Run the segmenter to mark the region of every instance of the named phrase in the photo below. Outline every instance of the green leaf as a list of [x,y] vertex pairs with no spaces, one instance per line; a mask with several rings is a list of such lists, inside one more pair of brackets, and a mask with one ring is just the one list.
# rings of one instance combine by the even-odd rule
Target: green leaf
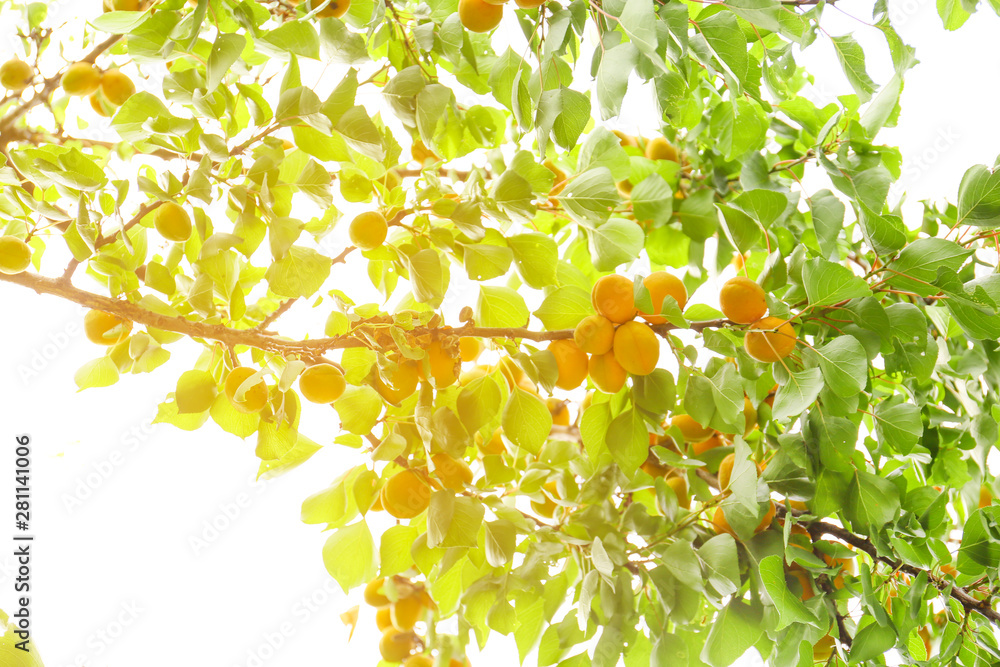
[[577,174],[567,188],[558,198],[569,215],[579,222],[592,227],[601,221],[607,220],[613,207],[617,205],[620,200],[616,186],[610,171],[605,167],[599,167]]
[[762,637],[764,628],[760,621],[763,611],[758,607],[754,607],[735,598],[716,616],[701,652],[700,659],[712,667],[729,667]]
[[845,266],[831,262],[821,258],[814,258],[804,263],[802,271],[802,280],[811,307],[833,304],[855,298],[871,296],[871,290],[865,281],[860,277],[855,275]]
[[855,527],[869,534],[881,530],[885,525],[893,520],[900,508],[899,492],[896,486],[886,479],[864,471],[857,471],[851,481],[848,491],[845,513]]
[[923,434],[923,426],[919,409],[911,403],[900,403],[895,405],[887,406],[880,404],[875,407],[874,412],[875,429],[879,441],[885,445],[903,454],[909,454],[920,439]]
[[877,87],[867,73],[865,65],[865,56],[862,47],[849,35],[830,38],[836,51],[837,56],[845,75],[862,103],[867,102]]
[[611,271],[620,265],[635,260],[643,248],[645,237],[641,227],[634,221],[622,218],[612,218],[595,229],[590,230],[590,248],[593,259],[594,268],[599,272]]
[[346,593],[373,578],[378,571],[378,554],[369,528],[365,520],[335,531],[327,540],[323,548],[323,560],[328,572],[339,584]]
[[837,259],[837,242],[842,230],[846,209],[845,205],[829,190],[823,189],[816,193],[809,199],[809,203],[813,225],[821,252],[826,259]]
[[292,54],[313,59],[319,59],[319,39],[315,29],[309,22],[293,20],[284,22],[277,28],[257,37],[257,43],[276,55]]
[[523,298],[515,291],[507,287],[489,286],[481,286],[475,313],[475,321],[478,326],[485,327],[517,328],[527,326],[530,314]]
[[348,385],[341,396],[332,405],[340,416],[342,429],[363,436],[369,434],[377,422],[383,406],[382,400],[374,388],[368,385],[354,386]]
[[610,408],[607,402],[590,406],[584,411],[581,419],[580,428],[581,438],[586,452],[593,465],[606,464],[611,463],[611,456],[607,444],[607,431],[612,420]]
[[976,509],[969,517],[964,526],[957,562],[958,569],[964,574],[979,576],[990,570],[995,571],[996,565],[1000,560],[1000,511],[1000,506]]
[[219,35],[214,43],[206,66],[207,92],[211,93],[216,89],[229,69],[239,58],[246,45],[246,38],[242,35],[231,33]]
[[876,623],[871,623],[858,631],[852,643],[850,654],[850,660],[853,664],[877,658],[895,646],[897,635],[891,626],[882,626]]
[[271,291],[280,296],[296,298],[310,296],[320,289],[330,272],[332,260],[311,248],[292,246],[285,256],[271,264],[265,275]]
[[845,334],[835,338],[829,343],[814,350],[819,359],[820,366],[827,385],[832,391],[841,396],[850,396],[858,393],[863,390],[867,383],[868,360],[864,349],[860,342],[851,335]]
[[474,379],[463,387],[456,400],[456,406],[460,419],[468,432],[473,433],[492,421],[499,412],[502,399],[501,389],[496,380],[490,376]]
[[482,524],[485,511],[483,504],[478,499],[454,495],[450,490],[436,491],[431,498],[427,521],[428,525],[427,536],[428,546],[432,548],[443,547],[476,547],[479,530]]
[[403,525],[395,525],[390,527],[381,535],[379,548],[380,560],[380,575],[387,576],[402,573],[414,565],[411,548],[420,533],[415,526]]
[[611,453],[614,460],[626,475],[631,478],[647,458],[649,445],[649,435],[644,421],[638,411],[631,409],[624,411],[612,420],[608,427],[607,434],[607,446]]
[[630,194],[630,200],[632,204],[634,217],[640,221],[651,221],[655,223],[666,223],[672,215],[674,199],[672,190],[662,176],[654,173],[648,176],[635,186]]
[[798,596],[790,590],[785,579],[785,566],[782,557],[774,554],[762,559],[757,566],[761,580],[778,613],[778,622],[775,629],[779,631],[795,623],[817,623],[816,617],[805,606]]
[[582,319],[594,313],[591,296],[586,290],[576,286],[559,287],[549,293],[534,314],[548,330],[574,329]]
[[983,165],[975,165],[965,172],[959,187],[957,204],[958,210],[955,225],[967,224],[982,227],[993,227],[1000,222],[1000,170],[991,170]]
[[86,363],[76,371],[74,379],[79,391],[90,388],[111,386],[119,380],[119,371],[111,357],[105,356]]
[[[744,86],[748,86],[748,78],[750,71],[749,57],[745,40],[741,40],[738,36],[742,34],[735,15],[728,12],[720,12],[703,19],[699,18],[696,24],[717,57]],[[749,85],[753,89],[758,85]]]
[[630,42],[618,45],[604,52],[602,56],[596,79],[596,92],[601,118],[605,120],[618,116],[621,110],[622,101],[627,89],[629,77],[636,66],[637,50],[634,44]]
[[723,597],[738,592],[741,582],[738,552],[735,539],[730,534],[723,534],[712,537],[698,548],[698,554],[704,564],[707,581],[719,596]]
[[515,387],[504,409],[501,424],[505,436],[517,446],[533,454],[538,454],[552,427],[552,416],[544,402],[536,395]]
[[822,372],[820,368],[810,368],[790,373],[787,383],[780,385],[775,398],[772,413],[774,419],[783,420],[798,415],[814,402],[822,389],[824,385]]
[[468,275],[470,279],[479,281],[488,280],[502,276],[506,274],[513,260],[513,252],[509,247],[481,243],[479,244],[460,244],[464,249],[464,264]]
[[487,522],[485,526],[485,550],[487,562],[494,567],[505,567],[511,560],[515,550],[517,533],[514,525],[508,521],[502,519],[495,521]]
[[541,289],[555,283],[558,258],[558,249],[555,241],[549,236],[537,233],[526,233],[508,237],[507,242],[513,253],[514,261],[522,280],[532,288]]

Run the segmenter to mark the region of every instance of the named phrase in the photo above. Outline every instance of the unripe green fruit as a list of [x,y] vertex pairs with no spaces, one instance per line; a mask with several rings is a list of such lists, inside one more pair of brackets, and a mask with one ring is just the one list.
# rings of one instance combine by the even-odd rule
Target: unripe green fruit
[[21,273],[30,266],[31,254],[31,248],[22,240],[13,236],[2,236],[0,239],[0,272],[9,275]]
[[175,393],[175,400],[179,414],[201,413],[209,409],[214,402],[218,392],[218,386],[213,376],[206,371],[196,370],[183,372],[178,380]]
[[108,102],[117,107],[122,105],[134,94],[136,90],[135,86],[129,77],[118,70],[111,70],[104,73],[100,82],[101,91]]
[[154,225],[157,232],[167,240],[177,242],[183,242],[190,238],[192,231],[192,225],[190,217],[186,211],[176,203],[166,202],[157,209],[154,218]]
[[13,92],[19,92],[25,89],[32,81],[34,74],[32,67],[26,62],[16,58],[7,61],[0,66],[0,84],[6,89]]
[[84,62],[79,62],[70,66],[63,75],[61,84],[65,92],[70,95],[76,95],[81,96],[88,95],[96,91],[100,84],[101,80],[101,73],[94,65]]

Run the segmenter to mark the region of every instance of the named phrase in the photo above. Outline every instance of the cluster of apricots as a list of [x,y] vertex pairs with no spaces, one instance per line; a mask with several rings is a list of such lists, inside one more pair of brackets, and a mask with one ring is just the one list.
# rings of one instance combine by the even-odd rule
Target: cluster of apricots
[[135,86],[129,77],[116,69],[103,71],[90,62],[78,62],[69,66],[62,76],[61,83],[64,92],[73,96],[88,96],[91,107],[101,116],[109,117],[136,92]]
[[[502,20],[504,6],[509,0],[459,0],[458,7],[459,18],[464,27],[473,32],[483,33],[488,32],[496,28]],[[531,9],[539,7],[544,4],[546,0],[515,0],[515,4],[522,9]]]
[[[406,667],[433,667],[435,660],[427,652],[418,652],[425,644],[415,630],[418,624],[426,619],[426,614],[436,609],[436,605],[422,583],[414,582],[405,577],[397,575],[389,578],[376,578],[368,583],[364,592],[364,601],[376,609],[376,624],[382,635],[379,644],[380,654],[386,662],[401,663]],[[471,667],[468,659],[451,658],[448,667]]]
[[761,286],[749,278],[738,276],[727,281],[720,290],[719,297],[721,309],[726,318],[735,323],[749,325],[744,340],[744,347],[748,355],[761,362],[774,363],[789,355],[794,349],[797,342],[797,337],[793,327],[788,321],[778,317],[766,316],[768,309],[765,293]]
[[[664,137],[658,137],[648,140],[641,137],[637,137],[615,130],[614,134],[619,138],[620,145],[624,148],[634,148],[639,150],[645,158],[656,161],[664,160],[681,163],[681,156],[677,148]],[[628,179],[616,183],[619,193],[626,198],[630,197],[634,184]]]
[[419,515],[428,508],[432,491],[444,488],[457,492],[464,491],[472,482],[474,476],[471,467],[463,460],[454,458],[443,452],[438,452],[431,455],[429,460],[413,467],[401,470],[388,478],[382,487],[371,509],[375,511],[383,511],[398,519],[410,519]]

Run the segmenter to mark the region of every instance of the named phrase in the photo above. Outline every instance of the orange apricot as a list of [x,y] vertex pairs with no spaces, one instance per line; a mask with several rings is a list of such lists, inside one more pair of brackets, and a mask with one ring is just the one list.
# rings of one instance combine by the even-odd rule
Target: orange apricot
[[104,72],[101,78],[100,85],[101,92],[106,100],[112,105],[116,107],[123,105],[136,91],[135,85],[129,77],[118,70],[116,69]]
[[466,486],[473,481],[473,472],[464,460],[457,460],[444,453],[436,453],[431,457],[434,467],[433,475],[440,480],[444,487],[457,491],[464,491]]
[[574,389],[582,384],[587,377],[588,367],[587,355],[571,340],[564,339],[554,341],[546,348],[554,355],[558,371],[556,386],[566,390]]
[[501,455],[505,453],[506,449],[502,437],[502,429],[498,427],[488,441],[484,441],[481,437],[477,437],[477,443],[484,454],[493,455]]
[[397,368],[390,379],[389,384],[384,383],[380,378],[376,377],[373,383],[376,389],[383,398],[393,403],[399,403],[411,395],[416,389],[419,379],[419,369],[415,362],[407,360],[398,362]]
[[436,340],[427,347],[427,359],[436,387],[440,389],[451,385],[457,381],[460,370],[460,360],[443,348],[440,340]]
[[307,367],[299,377],[299,386],[300,392],[305,399],[313,403],[328,404],[338,399],[342,394],[346,386],[343,373],[336,367],[331,364],[322,363]]
[[365,602],[371,606],[378,608],[387,607],[391,602],[387,596],[382,591],[385,582],[384,578],[380,577],[370,581],[366,586],[363,595]]
[[671,418],[670,427],[676,427],[680,430],[685,442],[701,442],[707,439],[713,434],[713,430],[702,425],[689,415],[685,414],[679,414]]
[[570,422],[570,415],[567,402],[550,396],[546,401],[546,405],[549,411],[552,416],[554,425],[568,426]]
[[596,311],[612,322],[620,324],[632,320],[637,312],[634,301],[633,282],[627,277],[616,274],[611,274],[598,279],[594,285],[592,291],[592,304]]
[[[735,453],[731,453],[724,458],[719,467],[718,478],[720,491],[728,489],[732,473],[735,463]],[[755,464],[757,468],[758,477],[763,472],[759,464]]]
[[84,328],[87,339],[96,344],[105,345],[114,345],[126,339],[132,328],[132,322],[113,314],[96,310],[91,310],[84,316]]
[[239,398],[239,391],[242,385],[257,372],[253,368],[245,367],[236,367],[228,375],[225,382],[225,392],[231,404],[240,412],[248,414],[260,412],[266,404],[268,399],[268,389],[263,379],[259,379],[243,391],[242,398]]
[[623,368],[628,372],[634,375],[648,375],[654,371],[659,360],[660,348],[659,339],[650,327],[642,322],[630,321],[619,326],[615,333],[613,344],[614,355]]
[[667,160],[679,162],[679,155],[676,147],[662,137],[656,137],[646,143],[645,151],[645,155],[648,159],[657,160]]
[[459,339],[459,351],[462,362],[473,362],[479,357],[483,350],[483,344],[481,339],[473,337],[463,337]]
[[[552,161],[547,159],[542,163],[547,169],[553,173],[554,177],[553,185],[549,193],[550,196],[556,196],[563,190],[567,182],[567,174]],[[483,0],[488,2],[490,0]]]
[[666,479],[666,483],[674,492],[677,497],[679,506],[685,509],[690,509],[691,501],[686,477],[682,476],[671,476]]
[[988,485],[982,483],[980,491],[978,506],[980,508],[984,508],[992,505],[993,497],[992,491]]
[[588,373],[595,386],[604,393],[614,394],[621,390],[627,380],[628,374],[618,361],[612,351],[604,354],[591,356],[588,362]]
[[382,213],[377,211],[367,211],[356,216],[351,222],[348,230],[351,243],[363,251],[374,250],[383,244],[386,238],[388,229],[386,220]]
[[410,655],[403,663],[403,667],[434,667],[434,659],[427,655],[424,654]]
[[[712,520],[713,526],[717,534],[728,533],[734,537],[738,537],[728,522],[721,507],[717,507]],[[765,515],[759,524],[755,529],[755,534],[764,530],[769,526],[775,515],[775,508],[774,503],[769,501],[769,507]]]
[[612,349],[615,331],[613,323],[607,318],[601,315],[591,315],[581,320],[574,331],[574,340],[580,349],[589,354],[599,355],[607,353]]
[[409,656],[415,649],[417,645],[417,637],[411,632],[402,632],[393,627],[385,629],[379,643],[379,647],[380,653],[383,659],[388,662],[400,662]]
[[786,578],[796,579],[802,591],[799,597],[802,601],[806,601],[814,597],[814,592],[808,572],[801,567],[793,564],[789,569],[790,570]]
[[86,62],[78,62],[68,67],[61,80],[61,84],[64,91],[70,95],[84,96],[95,92],[101,83],[101,73],[93,64]]
[[797,339],[794,329],[788,321],[777,317],[766,317],[750,325],[751,330],[746,333],[744,341],[745,351],[753,358],[764,363],[773,363],[789,355],[796,345]]
[[415,473],[409,470],[402,470],[391,477],[386,483],[382,490],[382,503],[387,513],[398,519],[407,519],[415,517],[427,509],[430,501],[430,487]]
[[419,619],[423,609],[423,605],[419,597],[414,595],[400,599],[390,605],[390,617],[392,626],[398,630],[405,631],[412,630]]
[[727,281],[720,290],[719,299],[722,312],[731,321],[741,324],[750,324],[764,317],[767,311],[767,305],[764,290],[755,282],[746,277],[738,276]]
[[376,609],[376,617],[375,615],[377,629],[382,632],[387,628],[392,626],[391,615],[391,608],[388,606],[384,606]]
[[697,457],[712,449],[725,446],[729,444],[720,433],[716,432],[704,441],[698,442],[691,445],[692,454]]
[[482,0],[459,0],[458,7],[458,12],[461,23],[470,31],[480,33],[489,32],[498,26],[503,16],[503,6],[491,4]]
[[643,284],[649,292],[653,307],[653,313],[638,313],[641,317],[651,324],[661,324],[667,321],[660,313],[665,296],[670,296],[674,298],[679,308],[683,310],[687,301],[687,294],[686,289],[682,281],[671,274],[664,271],[658,271],[652,273],[643,280]]

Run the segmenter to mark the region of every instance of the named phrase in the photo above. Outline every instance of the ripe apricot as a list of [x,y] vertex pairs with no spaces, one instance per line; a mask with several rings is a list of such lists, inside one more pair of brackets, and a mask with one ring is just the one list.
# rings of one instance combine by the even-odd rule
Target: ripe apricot
[[582,384],[587,377],[588,367],[587,355],[572,340],[565,339],[553,341],[547,349],[554,355],[558,371],[556,386],[566,390],[574,389]]
[[374,250],[383,244],[387,236],[387,222],[384,216],[379,211],[368,211],[360,214],[353,219],[349,227],[349,236],[352,244],[364,251]]
[[181,374],[176,385],[175,396],[175,402],[179,414],[201,413],[209,409],[213,403],[218,393],[218,388],[214,377],[209,372],[201,370],[190,370]]
[[645,152],[645,157],[654,160],[669,160],[675,162],[679,162],[679,155],[676,147],[662,137],[656,137],[646,143]]
[[614,326],[610,320],[601,315],[591,315],[581,320],[574,330],[574,341],[583,352],[595,355],[603,355],[612,349],[615,331]]
[[380,577],[370,581],[366,586],[363,594],[364,600],[368,605],[378,608],[386,607],[392,603],[389,599],[382,591],[385,581],[384,577]]
[[114,109],[104,98],[100,91],[97,91],[89,96],[88,99],[91,107],[96,113],[102,117],[109,118],[114,115]]
[[608,352],[604,354],[591,356],[588,363],[588,373],[595,386],[604,393],[614,394],[621,390],[627,380],[628,374],[616,358],[614,352]]
[[845,587],[844,574],[857,575],[857,565],[854,558],[835,558],[825,554],[822,556],[828,567],[840,569],[835,576],[831,577],[831,582],[834,588],[839,590]]
[[390,609],[390,615],[392,626],[399,630],[403,631],[412,630],[418,620],[423,610],[423,606],[418,596],[413,595],[411,596],[402,598],[391,604]]
[[661,324],[667,321],[662,315],[657,314],[661,312],[664,296],[670,296],[674,298],[679,308],[683,310],[686,304],[687,298],[686,288],[681,280],[663,270],[652,273],[643,280],[643,284],[649,291],[653,307],[653,313],[644,313],[640,311],[639,315],[648,322],[652,324]]
[[92,310],[85,315],[84,326],[86,336],[92,343],[103,345],[114,345],[126,339],[132,328],[132,322],[113,314],[102,311]]
[[639,468],[654,478],[659,477],[665,477],[672,469],[661,464],[658,458],[650,451],[646,460]]
[[631,193],[635,187],[631,181],[626,179],[626,180],[616,182],[616,187],[619,193],[624,200],[630,198]]
[[34,76],[34,70],[28,63],[17,58],[13,58],[0,65],[0,86],[11,92],[20,92],[29,86]]
[[260,379],[245,390],[241,399],[237,399],[239,388],[257,371],[248,367],[236,367],[228,375],[225,382],[225,392],[232,405],[239,411],[248,414],[260,412],[266,404],[268,399],[268,390],[264,380]]
[[419,369],[413,361],[406,360],[399,362],[395,371],[387,384],[377,377],[373,383],[375,388],[384,399],[397,404],[409,397],[416,389],[419,379]]
[[714,433],[710,437],[703,441],[691,444],[692,454],[696,457],[712,449],[728,445],[729,443],[724,439],[722,435],[718,433]]
[[539,7],[547,1],[545,0],[515,0],[518,7],[522,9],[531,9]]
[[455,658],[450,659],[448,667],[471,667],[471,664],[467,657],[463,660],[459,660]]
[[813,649],[814,661],[826,663],[829,660],[835,649],[835,639],[829,634],[818,640]]
[[477,365],[476,367],[462,372],[459,377],[459,384],[464,386],[477,379],[488,375],[492,370],[490,367],[482,365]]
[[744,346],[747,353],[756,360],[767,363],[773,363],[789,355],[794,348],[797,341],[794,329],[789,322],[777,317],[766,317],[750,325],[751,330],[746,333],[744,340]]
[[648,375],[654,371],[659,360],[660,348],[659,339],[650,327],[642,322],[631,321],[625,323],[618,327],[614,335],[613,352],[616,359],[626,371],[632,374],[641,376]]
[[467,485],[473,481],[473,472],[464,460],[457,460],[444,453],[436,453],[431,457],[434,468],[433,475],[440,480],[444,487],[457,491],[464,491]]
[[140,0],[104,0],[104,11],[139,11],[141,8],[141,4]]
[[459,0],[458,7],[458,13],[462,24],[470,31],[481,33],[489,32],[498,26],[503,16],[503,6],[490,4],[482,0]]
[[[728,533],[734,537],[737,537],[735,532],[725,518],[722,508],[718,506],[712,519],[713,527],[717,534]],[[775,508],[774,503],[769,501],[769,508],[759,525],[755,529],[755,534],[764,530],[769,526],[775,515]]]
[[616,274],[610,274],[597,280],[592,290],[592,304],[596,311],[614,323],[624,323],[633,319],[637,312],[634,301],[633,281],[624,276]]
[[342,394],[346,386],[344,375],[339,369],[331,364],[324,363],[311,366],[306,368],[299,377],[299,390],[303,397],[310,402],[322,404],[328,404],[338,399]]
[[540,502],[532,500],[530,504],[532,509],[538,514],[546,518],[552,518],[555,512],[557,505],[552,497],[558,497],[557,486],[553,480],[544,484],[544,489],[548,491],[550,495],[546,495],[544,501]]
[[443,348],[441,341],[436,340],[427,347],[427,360],[433,378],[438,389],[449,386],[457,381],[460,370],[460,360],[456,357],[452,356],[449,351]]
[[673,416],[670,422],[670,427],[677,427],[682,433],[685,442],[700,442],[706,440],[713,434],[713,430],[703,426],[686,413]]
[[5,235],[0,238],[0,273],[8,275],[12,275],[20,273],[27,269],[30,265],[32,252],[27,243],[15,236]]
[[404,667],[434,667],[434,659],[424,654],[419,654],[407,657],[403,664]]
[[[333,0],[315,16],[319,18],[339,18],[345,15],[350,8],[351,0]],[[320,5],[323,0],[309,0],[307,3],[308,10],[311,11]]]
[[570,415],[567,403],[564,401],[553,397],[546,400],[546,404],[549,411],[552,416],[554,425],[568,426],[570,421]]
[[380,632],[384,631],[387,627],[392,627],[391,614],[391,608],[388,606],[384,606],[377,609],[375,617],[377,627]]
[[612,130],[613,133],[619,138],[619,142],[622,147],[638,147],[638,143],[635,137],[632,136],[618,130]]
[[391,477],[386,483],[381,492],[383,506],[389,515],[399,519],[410,519],[420,514],[429,507],[430,495],[430,487],[415,473],[409,470],[402,470]]
[[61,82],[62,88],[67,94],[81,96],[92,94],[99,87],[101,80],[101,72],[93,65],[86,62],[77,62],[70,66],[63,75]]
[[[731,453],[724,458],[719,467],[718,474],[718,478],[720,491],[728,489],[731,478],[733,468],[735,464],[735,454]],[[759,464],[755,464],[757,468],[758,477],[763,472]]]
[[793,564],[789,569],[787,577],[796,579],[801,589],[800,600],[806,601],[814,597],[814,592],[809,574],[802,567]]
[[179,242],[185,242],[190,238],[192,231],[192,223],[189,215],[184,208],[173,202],[165,202],[158,207],[154,215],[154,226],[157,232],[168,241]]
[[993,499],[993,495],[991,490],[988,485],[982,483],[980,491],[978,507],[981,508],[989,507],[992,503]]
[[438,161],[440,158],[424,144],[422,140],[416,138],[411,147],[411,156],[414,161],[424,164],[428,160]]
[[729,280],[722,286],[719,296],[721,310],[728,319],[738,324],[750,324],[764,317],[767,311],[767,305],[764,290],[755,282],[746,277],[738,276]]
[[[566,173],[551,160],[546,159],[543,164],[546,168],[553,173],[554,177],[553,185],[549,193],[550,196],[556,196],[563,190],[567,182],[567,178]],[[491,2],[488,4],[497,4],[492,2]],[[485,0],[484,1],[489,2],[489,0]]]
[[666,478],[666,483],[674,492],[677,497],[679,506],[685,509],[690,509],[691,501],[688,488],[688,483],[686,477],[680,476],[674,476]]
[[459,339],[459,351],[462,362],[473,362],[479,357],[483,350],[483,344],[481,339],[472,337],[463,337]]
[[116,69],[104,72],[101,78],[100,85],[101,91],[108,102],[117,107],[123,105],[136,91],[135,85],[128,76]]
[[416,637],[412,632],[402,632],[394,628],[389,628],[384,631],[379,643],[379,649],[383,659],[388,662],[400,662],[409,656],[417,646]]

